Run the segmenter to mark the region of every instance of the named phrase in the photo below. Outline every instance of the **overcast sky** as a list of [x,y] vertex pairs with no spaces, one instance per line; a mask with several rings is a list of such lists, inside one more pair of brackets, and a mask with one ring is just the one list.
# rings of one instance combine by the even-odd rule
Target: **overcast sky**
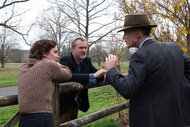
[[[24,25],[28,27],[33,23],[36,21],[36,17],[40,16],[41,12],[46,9],[50,6],[50,3],[46,0],[30,0],[30,1],[22,3],[20,3],[16,4],[16,8],[15,9],[20,12],[25,11],[27,12],[23,14],[25,15],[20,16],[22,17],[22,26]],[[24,43],[24,40],[20,45],[22,49],[30,49],[30,47]],[[29,36],[32,36],[32,34],[29,34]]]
[[36,17],[39,16],[39,15],[43,10],[48,8],[50,5],[48,1],[46,0],[30,0],[30,1],[23,3],[18,4],[18,8],[16,9],[25,10],[29,10],[23,15],[25,15],[23,20],[30,23],[33,21],[35,21]]

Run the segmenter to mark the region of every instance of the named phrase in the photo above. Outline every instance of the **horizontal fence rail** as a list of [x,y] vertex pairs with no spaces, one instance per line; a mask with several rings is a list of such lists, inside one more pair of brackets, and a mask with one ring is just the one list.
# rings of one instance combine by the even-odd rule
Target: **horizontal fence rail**
[[128,102],[124,102],[126,103],[123,103],[110,107],[106,109],[95,112],[90,114],[83,117],[81,117],[77,119],[70,121],[60,124],[61,127],[80,127],[87,124],[95,121],[99,119],[104,118],[104,117],[112,114],[125,109],[129,107],[129,103]]
[[14,127],[14,126],[19,120],[20,115],[19,110],[6,124],[4,127]]
[[[54,126],[57,127],[79,127],[95,121],[104,117],[112,114],[127,108],[129,107],[129,103],[127,102],[116,105],[96,112],[76,119],[71,121],[66,122],[61,124],[59,124],[59,93],[62,92],[68,92],[81,90],[86,89],[96,88],[99,87],[106,86],[110,85],[109,82],[103,81],[105,82],[96,82],[96,83],[92,85],[88,84],[81,84],[76,82],[72,82],[62,83],[55,82],[55,88],[54,92],[52,105],[53,109],[54,121]],[[18,104],[18,95],[9,95],[11,96],[6,96],[0,97],[0,107],[11,106],[9,105],[14,105]],[[14,126],[19,120],[20,114],[18,111],[6,124],[4,127],[14,127]],[[122,75],[126,76],[127,74],[125,73]]]
[[[80,90],[86,89],[95,88],[103,86],[105,86],[109,85],[109,83],[105,81],[105,82],[96,83],[93,85],[83,85],[79,83],[75,82],[60,83],[59,86],[59,91],[62,92],[68,92]],[[8,106],[13,105],[19,104],[18,103],[18,95],[11,95],[9,96],[1,96],[0,99],[0,107]]]
[[0,99],[0,107],[8,106],[18,104],[18,96],[16,95],[11,95],[7,96],[1,96]]

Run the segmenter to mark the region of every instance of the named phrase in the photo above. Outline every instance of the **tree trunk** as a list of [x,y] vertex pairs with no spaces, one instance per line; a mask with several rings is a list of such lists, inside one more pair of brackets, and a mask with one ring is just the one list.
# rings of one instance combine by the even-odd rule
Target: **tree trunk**
[[2,44],[1,47],[1,68],[4,68],[4,64],[5,62],[4,57],[5,59],[4,54],[4,50],[5,52],[4,48],[4,44]]

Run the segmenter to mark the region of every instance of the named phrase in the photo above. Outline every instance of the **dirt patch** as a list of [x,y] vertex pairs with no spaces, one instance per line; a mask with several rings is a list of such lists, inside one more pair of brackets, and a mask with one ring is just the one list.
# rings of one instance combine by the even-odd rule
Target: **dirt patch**
[[129,127],[129,113],[127,112],[120,112],[117,120],[117,123],[119,127]]

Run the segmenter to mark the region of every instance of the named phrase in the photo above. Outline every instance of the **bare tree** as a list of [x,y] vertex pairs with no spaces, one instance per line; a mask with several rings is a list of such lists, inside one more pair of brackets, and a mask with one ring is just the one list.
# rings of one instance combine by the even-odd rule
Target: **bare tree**
[[17,12],[15,9],[15,7],[17,4],[29,1],[30,0],[1,0],[0,3],[0,13],[1,17],[0,22],[0,56],[1,66],[3,69],[8,53],[13,46],[17,45],[15,41],[16,37],[12,36],[14,35],[14,33],[21,35],[21,36],[25,41],[26,43],[25,36],[29,34],[27,33],[30,31],[30,27],[29,30],[25,33],[24,33],[20,31],[19,30],[21,19],[21,17],[19,17],[25,13],[26,12]]
[[15,39],[14,39],[12,31],[9,30],[5,28],[2,28],[0,32],[0,56],[1,66],[2,68],[6,67],[4,66],[6,58],[7,57],[9,52],[11,49],[12,48],[16,45]]
[[41,37],[42,38],[49,38],[56,41],[58,43],[58,47],[59,55],[62,55],[68,52],[68,46],[71,36],[67,30],[64,28],[69,25],[69,21],[67,19],[64,14],[55,8],[49,8],[43,12],[42,16],[37,19],[38,26],[39,26],[42,32],[39,34]]
[[[9,29],[15,32],[20,35],[21,35],[21,36],[25,41],[27,45],[27,43],[25,37],[26,35],[27,37],[28,33],[30,30],[32,26],[31,24],[30,28],[25,33],[21,31],[19,31],[19,28],[18,30],[20,23],[19,25],[20,21],[16,19],[21,16],[21,15],[25,13],[26,12],[16,13],[15,9],[15,5],[21,3],[29,1],[30,0],[1,0],[0,3],[0,12],[2,13],[0,13],[3,18],[0,19],[0,26],[5,27],[3,28]],[[5,13],[4,17],[3,14],[3,13]]]
[[104,61],[107,54],[106,55],[105,46],[106,48],[105,44],[104,46],[101,44],[97,43],[96,45],[95,43],[93,47],[92,45],[92,49],[90,51],[89,55],[92,59],[92,61],[96,61],[97,62],[98,66],[101,66],[101,61]]
[[81,36],[85,37],[88,41],[90,47],[94,44],[102,41],[102,40],[107,38],[110,33],[114,30],[118,28],[117,26],[116,28],[114,23],[118,20],[114,20],[114,14],[109,13],[112,12],[111,8],[113,5],[113,3],[108,1],[108,0],[62,0],[48,0],[52,3],[56,4],[61,11],[63,13],[68,17],[71,23],[66,28],[70,33],[75,35],[76,36]]

